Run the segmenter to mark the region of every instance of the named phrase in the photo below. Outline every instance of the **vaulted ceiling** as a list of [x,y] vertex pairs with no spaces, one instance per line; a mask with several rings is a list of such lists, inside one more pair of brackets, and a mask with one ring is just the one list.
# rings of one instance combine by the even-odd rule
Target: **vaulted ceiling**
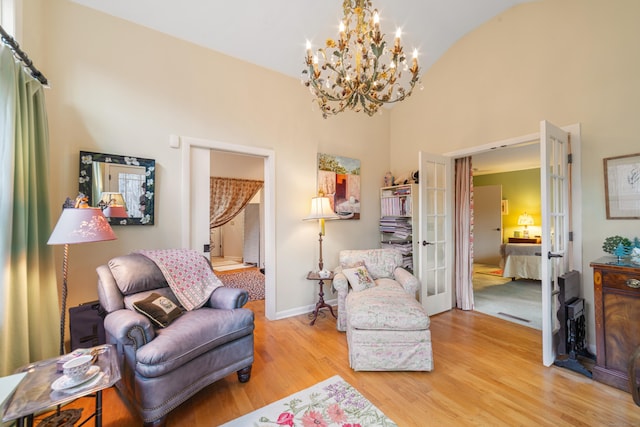
[[[71,0],[77,3],[243,60],[298,78],[304,66],[306,39],[311,40],[315,47],[323,46],[327,38],[336,38],[343,8],[341,0],[237,0],[233,1],[207,0]],[[382,32],[390,38],[394,36],[396,28],[402,27],[404,51],[411,52],[415,46],[419,51],[421,65],[425,70],[459,39],[483,23],[515,5],[532,0],[372,0],[373,7],[379,10]]]
[[[244,0],[240,1],[200,0],[71,0],[74,2],[239,59],[299,79],[305,64],[305,42],[310,40],[316,48],[324,45],[326,38],[337,38],[338,24],[342,17],[343,0]],[[407,53],[417,48],[423,73],[463,36],[511,7],[534,0],[372,0],[373,7],[379,10],[381,30],[390,40],[398,27],[402,28],[402,43]],[[500,151],[499,156],[491,153],[474,156],[474,164],[480,174],[535,167],[539,162],[535,146]]]

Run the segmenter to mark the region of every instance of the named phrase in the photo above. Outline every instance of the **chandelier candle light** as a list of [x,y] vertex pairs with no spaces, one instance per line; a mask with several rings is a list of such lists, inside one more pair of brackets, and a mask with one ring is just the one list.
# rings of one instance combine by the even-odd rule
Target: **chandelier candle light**
[[370,116],[374,115],[382,105],[401,101],[410,95],[419,78],[418,52],[415,48],[410,66],[400,43],[402,30],[397,28],[393,47],[388,47],[380,30],[380,19],[377,9],[372,9],[371,0],[343,0],[344,17],[339,26],[339,37],[337,42],[332,39],[326,39],[326,48],[320,48],[314,55],[310,40],[306,44],[306,68],[302,72],[302,82],[309,88],[321,110],[324,118],[341,112],[348,108],[357,112],[363,111]]

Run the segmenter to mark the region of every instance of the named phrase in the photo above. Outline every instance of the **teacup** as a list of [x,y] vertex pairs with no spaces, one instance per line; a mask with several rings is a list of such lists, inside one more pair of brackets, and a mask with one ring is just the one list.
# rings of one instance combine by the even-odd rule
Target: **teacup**
[[68,377],[75,381],[82,379],[85,375],[89,369],[92,364],[93,356],[89,355],[84,355],[72,359],[63,364],[63,373]]

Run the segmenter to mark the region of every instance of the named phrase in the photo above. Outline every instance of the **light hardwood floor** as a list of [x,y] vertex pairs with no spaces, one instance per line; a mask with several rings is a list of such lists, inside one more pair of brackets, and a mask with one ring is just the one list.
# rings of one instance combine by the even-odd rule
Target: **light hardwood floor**
[[[251,381],[241,385],[233,374],[203,390],[172,412],[168,418],[167,426],[215,426],[252,411],[337,374],[355,387],[400,426],[640,426],[640,407],[635,406],[629,394],[559,367],[544,367],[541,363],[541,342],[540,331],[478,313],[455,310],[432,317],[431,327],[435,366],[433,372],[354,372],[348,366],[346,335],[335,330],[335,320],[331,317],[319,318],[314,326],[308,326],[309,319],[304,315],[277,321],[265,321],[262,300],[247,304],[256,313],[255,360]],[[108,389],[103,396],[103,423],[104,427],[139,426],[141,422],[122,401],[115,389]],[[82,398],[70,406],[91,405],[92,400]],[[88,413],[92,408],[88,406],[83,412]]]

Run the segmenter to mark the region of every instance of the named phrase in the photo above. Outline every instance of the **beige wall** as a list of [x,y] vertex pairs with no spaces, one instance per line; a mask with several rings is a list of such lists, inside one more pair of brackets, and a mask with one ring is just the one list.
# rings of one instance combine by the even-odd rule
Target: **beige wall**
[[317,225],[301,219],[307,215],[309,199],[316,194],[316,153],[323,152],[357,158],[362,161],[363,179],[362,220],[328,224],[323,256],[327,267],[334,267],[337,262],[337,251],[342,248],[365,248],[377,245],[378,189],[381,179],[379,171],[388,169],[389,116],[385,114],[372,118],[351,113],[327,120],[317,111],[312,111],[311,97],[298,81],[77,5],[66,0],[39,0],[37,11],[47,13],[43,26],[29,26],[37,17],[25,20],[25,32],[38,33],[47,53],[36,61],[52,83],[47,95],[51,144],[51,200],[55,219],[64,197],[77,194],[78,150],[132,155],[156,159],[156,224],[151,227],[119,227],[115,229],[119,240],[74,247],[70,249],[69,305],[97,298],[95,267],[114,256],[142,248],[180,247],[181,210],[173,208],[181,189],[181,151],[168,147],[171,134],[271,149],[276,153],[276,280],[277,292],[276,311],[283,313],[314,304],[317,298],[316,283],[305,280],[306,273],[317,265]]
[[260,157],[236,154],[220,151],[211,150],[211,176],[218,177],[259,180],[264,180],[264,160]]
[[543,118],[559,125],[582,123],[582,156],[583,226],[584,288],[589,307],[590,340],[593,344],[592,274],[588,262],[602,255],[601,240],[612,234],[627,235],[638,229],[638,221],[605,220],[602,158],[636,152],[640,123],[637,117],[640,92],[640,52],[636,45],[640,37],[640,2],[633,0],[544,0],[520,5],[494,18],[458,41],[423,77],[424,89],[382,116],[369,117],[349,114],[327,120],[311,110],[310,97],[297,81],[62,0],[26,0],[23,45],[51,81],[52,88],[47,94],[51,139],[52,202],[54,206],[76,191],[77,154],[80,149],[155,158],[158,166],[157,218],[155,227],[116,228],[117,241],[71,248],[70,305],[95,298],[95,266],[111,257],[139,248],[142,241],[147,248],[174,247],[182,240],[179,231],[180,213],[172,209],[170,200],[180,189],[180,157],[168,145],[169,135],[175,134],[273,149],[276,153],[277,311],[284,312],[315,302],[314,286],[303,278],[317,260],[316,225],[300,221],[314,192],[316,152],[324,152],[362,159],[363,179],[362,220],[328,223],[324,250],[326,265],[335,265],[338,249],[377,246],[378,191],[384,171],[390,168],[396,175],[416,168],[418,150],[441,154],[535,132]]
[[606,254],[600,249],[604,238],[616,234],[632,237],[640,234],[640,222],[629,220],[606,220],[602,158],[639,152],[640,61],[639,36],[640,1],[632,0],[545,0],[519,5],[494,18],[460,40],[423,77],[424,90],[393,110],[391,124],[391,171],[396,171],[417,165],[416,154],[419,150],[440,154],[538,132],[540,120],[547,119],[559,126],[582,123],[582,223],[583,253],[583,287],[588,306],[589,343],[594,345],[593,291],[591,261]]

